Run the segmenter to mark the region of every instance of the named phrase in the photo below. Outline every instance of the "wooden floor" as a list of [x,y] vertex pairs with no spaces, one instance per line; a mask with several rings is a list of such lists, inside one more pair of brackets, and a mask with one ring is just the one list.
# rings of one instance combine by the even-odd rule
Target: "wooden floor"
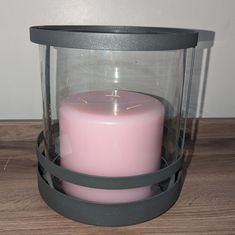
[[[32,121],[34,122],[0,122],[0,235],[14,234],[19,235],[34,235],[41,234],[50,235],[57,234],[99,235],[103,234],[112,235],[122,235],[183,234],[235,234],[235,119],[205,119],[191,125],[193,132],[190,137],[195,141],[195,145],[191,141],[191,148],[188,150],[193,151],[193,157],[188,169],[181,195],[175,205],[167,212],[154,220],[133,226],[114,228],[99,227],[87,225],[72,221],[59,215],[49,208],[42,200],[39,195],[37,187],[36,172],[35,145],[34,140],[37,133],[41,128],[40,122]],[[197,129],[197,139],[194,134]]]

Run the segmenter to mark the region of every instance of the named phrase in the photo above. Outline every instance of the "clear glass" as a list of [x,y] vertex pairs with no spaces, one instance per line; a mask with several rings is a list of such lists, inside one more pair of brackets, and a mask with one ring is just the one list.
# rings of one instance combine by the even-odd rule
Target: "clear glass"
[[[124,99],[123,103],[131,101],[129,96],[133,95],[133,99],[140,99],[150,97],[159,101],[164,108],[163,127],[163,133],[150,134],[154,137],[148,137],[148,132],[143,129],[138,130],[138,122],[135,127],[135,115],[144,115],[145,110],[142,103],[136,105],[132,99],[131,106],[126,106],[125,111],[133,112],[132,116],[127,116],[130,122],[129,126],[134,125],[132,130],[127,128],[124,137],[129,136],[130,139],[125,144],[120,141],[111,146],[107,146],[112,152],[110,158],[115,155],[114,151],[126,152],[121,149],[125,149],[129,142],[133,142],[133,146],[137,146],[139,152],[149,151],[141,149],[141,140],[143,144],[143,148],[149,148],[147,142],[155,141],[161,144],[161,149],[160,153],[164,163],[169,165],[178,158],[183,152],[183,148],[185,128],[190,90],[191,65],[192,59],[193,49],[187,49],[163,51],[117,51],[73,49],[44,46],[40,46],[41,70],[44,118],[44,132],[46,149],[45,153],[47,157],[54,161],[60,158],[65,157],[60,163],[68,161],[65,156],[61,156],[61,148],[66,141],[70,152],[74,152],[79,151],[71,138],[77,138],[78,142],[89,133],[90,137],[95,143],[91,141],[90,147],[88,141],[84,143],[87,149],[97,148],[97,154],[93,156],[93,160],[103,151],[98,149],[102,143],[106,141],[104,128],[99,135],[95,132],[96,127],[92,127],[88,123],[86,128],[76,129],[75,123],[73,132],[79,132],[80,137],[70,137],[65,140],[61,136],[63,126],[68,124],[62,124],[66,118],[62,119],[61,108],[65,101],[81,94],[89,100],[78,98],[83,101],[86,106],[90,101],[90,92],[95,92],[95,97],[99,92],[106,92],[104,96],[111,96],[112,102],[108,107],[113,110],[112,116],[122,121],[122,105],[115,101],[120,96],[127,94],[127,100]],[[72,185],[74,188],[65,190],[69,195],[80,197],[80,194],[72,194],[75,189],[82,191],[81,196],[88,200],[93,200],[93,198],[85,198],[87,194],[99,194],[99,192],[108,194],[108,190],[98,189],[93,189],[90,191],[84,187]],[[106,176],[124,176],[148,173],[159,169],[160,164],[156,159],[155,165],[152,169],[136,171],[130,171],[128,175],[128,168],[124,175],[112,174],[112,172],[105,174],[106,170],[101,173]],[[133,193],[126,201],[139,200],[146,197],[149,192],[143,186],[143,189],[130,189]],[[121,200],[121,193],[125,191],[118,190],[118,199],[111,200],[108,202],[116,202],[125,201],[126,196]],[[108,101],[97,97],[97,104],[91,106],[96,108],[95,105],[101,107],[100,103],[110,102],[110,97]],[[109,136],[115,136],[113,142],[118,139],[119,132],[113,131]],[[84,170],[82,173],[97,175],[102,175],[94,171]],[[97,118],[94,111],[91,110],[90,117],[86,116],[84,120],[91,117],[92,120]],[[83,118],[78,107],[78,114],[73,122]],[[102,200],[102,194],[100,198],[94,201],[105,202],[109,199],[106,198]],[[123,167],[126,163],[128,156],[122,156],[123,160]],[[128,134],[128,131],[136,132],[134,137]],[[67,111],[63,115],[67,117],[72,114]],[[76,166],[75,168],[67,166],[70,170],[76,171]],[[140,107],[139,113],[133,113],[137,108]],[[62,188],[66,189],[66,183],[62,183]],[[104,141],[97,145],[97,143],[100,139]],[[139,164],[136,162],[131,162],[134,166]],[[115,198],[110,193],[109,198]],[[133,198],[133,194],[140,196]],[[141,138],[140,131],[144,132]],[[82,144],[80,149],[84,152]],[[137,134],[139,139],[135,141]],[[161,137],[154,139],[156,135]],[[148,155],[142,158],[148,159]],[[121,123],[119,129],[123,128]],[[159,122],[154,122],[160,126]],[[91,102],[95,103],[93,98]],[[158,127],[155,132],[159,131]],[[66,163],[62,166],[66,167]]]

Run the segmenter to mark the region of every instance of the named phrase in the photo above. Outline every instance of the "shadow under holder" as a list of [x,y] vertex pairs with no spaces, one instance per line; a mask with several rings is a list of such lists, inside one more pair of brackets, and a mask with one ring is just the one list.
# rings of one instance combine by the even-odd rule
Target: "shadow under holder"
[[[128,60],[129,56],[128,52],[155,52],[168,53],[171,59],[162,62],[161,56],[156,56],[156,64],[162,66],[163,62],[165,68],[175,67],[170,64],[175,63],[180,65],[182,70],[177,77],[165,77],[177,74],[173,70],[165,74],[163,78],[158,78],[164,87],[170,84],[170,89],[160,90],[156,86],[156,93],[153,93],[152,81],[155,81],[156,76],[151,77],[143,81],[139,78],[142,73],[139,67],[133,67],[137,71],[130,76],[136,76],[138,84],[132,84],[132,80],[128,81],[119,81],[126,90],[130,90],[156,96],[160,93],[162,98],[168,101],[171,105],[165,106],[166,110],[170,106],[174,107],[174,114],[171,118],[174,120],[172,125],[174,136],[166,135],[164,143],[167,143],[175,138],[175,142],[170,142],[178,149],[179,138],[185,138],[179,133],[180,123],[182,120],[181,114],[184,84],[184,74],[185,58],[181,61],[183,51],[196,46],[198,35],[196,31],[183,29],[144,27],[106,26],[35,26],[30,28],[30,35],[31,41],[43,45],[45,52],[42,63],[44,115],[44,123],[46,123],[44,133],[40,133],[37,142],[38,172],[38,184],[40,193],[45,202],[52,208],[59,213],[71,219],[89,224],[105,226],[120,226],[140,223],[155,218],[169,209],[176,202],[181,190],[181,173],[183,165],[183,151],[179,151],[179,154],[172,163],[166,156],[162,156],[162,162],[161,169],[157,171],[141,175],[122,177],[105,177],[79,173],[70,170],[52,161],[52,157],[44,155],[51,152],[47,150],[55,148],[55,140],[49,137],[55,135],[53,128],[53,123],[50,112],[54,109],[57,114],[57,107],[52,105],[50,98],[52,93],[50,71],[50,48],[55,46],[60,48],[72,50],[81,49],[86,50],[109,51],[113,51],[115,57],[115,51],[124,52],[123,57],[128,56],[123,61]],[[64,181],[91,188],[106,189],[129,189],[155,185],[159,190],[152,196],[141,200],[123,203],[101,203],[88,201],[73,197],[65,193],[52,185],[45,177],[45,173]],[[147,70],[151,70],[152,64],[148,67],[145,62],[149,59],[148,55],[142,58],[135,56],[141,63],[145,64]],[[115,86],[115,82],[113,79],[112,83],[104,84],[104,87]],[[87,86],[94,90],[93,84],[88,83]],[[125,68],[120,67],[120,71],[126,73]],[[173,98],[172,94],[176,94],[178,99]],[[72,79],[75,74],[68,74]],[[168,81],[172,80],[173,85]],[[95,64],[95,60],[90,62]],[[42,143],[47,143],[47,147]],[[168,150],[168,145],[164,147]],[[164,90],[170,90],[168,93]]]

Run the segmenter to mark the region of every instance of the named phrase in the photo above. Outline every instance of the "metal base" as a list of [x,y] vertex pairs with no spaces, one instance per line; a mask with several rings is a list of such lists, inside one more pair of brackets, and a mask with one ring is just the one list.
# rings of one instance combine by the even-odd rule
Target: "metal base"
[[[39,151],[38,147],[43,137],[41,133],[38,138],[37,151],[37,155],[39,160],[38,171],[38,185],[39,191],[43,199],[47,204],[50,207],[60,214],[73,220],[88,224],[103,226],[122,226],[135,224],[150,220],[160,215],[168,210],[176,201],[180,193],[181,189],[180,178],[181,180],[181,168],[177,171],[178,166],[173,172],[166,189],[146,199],[132,202],[107,204],[98,203],[82,200],[68,195],[50,186],[44,177],[43,170],[48,167],[43,153]],[[167,167],[173,169],[177,162]],[[127,186],[119,185],[119,188],[128,188]],[[115,178],[108,177],[109,181],[113,181]],[[96,182],[97,188],[101,188],[98,182]],[[158,172],[161,172],[165,171],[165,167]],[[154,173],[157,178],[159,173]],[[131,177],[128,179],[135,179],[135,177]],[[147,177],[147,174],[140,177]],[[45,162],[41,161],[44,157]],[[182,166],[182,160],[179,159],[181,163]],[[97,178],[101,181],[105,180]],[[132,184],[129,188],[133,188]],[[83,176],[84,177],[90,177],[88,176]]]
[[50,187],[45,181],[40,173],[38,171],[38,183],[39,191],[43,199],[47,204],[50,207],[60,214],[64,216],[73,220],[88,224],[103,226],[122,226],[135,224],[144,222],[152,219],[160,215],[168,210],[176,201],[180,193],[180,181],[178,180],[170,189],[152,197],[144,200],[129,203],[107,204],[103,204],[86,201],[71,197],[60,192]]

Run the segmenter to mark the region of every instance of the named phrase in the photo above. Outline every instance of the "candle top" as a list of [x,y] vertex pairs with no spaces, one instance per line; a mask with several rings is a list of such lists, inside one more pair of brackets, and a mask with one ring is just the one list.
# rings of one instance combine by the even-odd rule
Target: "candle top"
[[148,113],[150,117],[154,114],[158,116],[164,116],[164,107],[160,101],[155,98],[151,96],[136,92],[132,92],[123,90],[116,90],[112,91],[94,91],[79,93],[68,97],[63,100],[61,104],[60,109],[66,109],[67,112],[62,113],[68,113],[68,115],[71,115],[71,110],[75,111],[81,115],[88,115],[97,116],[96,118],[100,119],[104,121],[112,121],[134,115],[136,117]]

